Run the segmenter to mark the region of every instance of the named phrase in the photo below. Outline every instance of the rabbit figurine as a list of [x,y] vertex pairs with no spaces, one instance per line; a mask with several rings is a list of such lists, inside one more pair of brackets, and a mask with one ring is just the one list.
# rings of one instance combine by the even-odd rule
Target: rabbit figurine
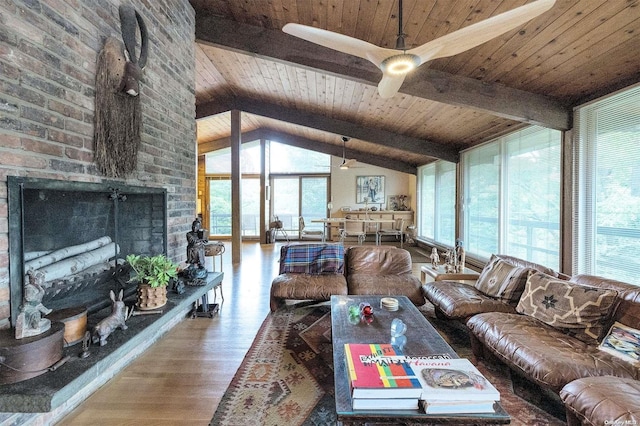
[[123,300],[123,290],[120,290],[118,300],[116,300],[114,291],[110,291],[110,297],[112,301],[112,307],[111,314],[98,323],[95,327],[93,333],[92,342],[94,343],[100,342],[100,346],[103,346],[107,343],[106,338],[118,327],[124,330],[128,329],[125,323],[127,311]]

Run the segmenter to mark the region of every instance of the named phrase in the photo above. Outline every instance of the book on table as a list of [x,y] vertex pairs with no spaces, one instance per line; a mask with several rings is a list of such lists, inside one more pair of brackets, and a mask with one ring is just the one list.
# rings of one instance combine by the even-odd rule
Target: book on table
[[356,398],[352,400],[352,406],[353,410],[373,410],[371,411],[380,410],[419,410],[419,402],[418,398]]
[[456,401],[436,402],[430,403],[420,399],[419,404],[420,408],[427,414],[453,414],[458,413],[467,414],[490,413],[495,411],[494,405],[497,401]]
[[422,407],[433,413],[457,412],[465,413],[492,412],[494,403],[500,400],[500,393],[468,359],[448,359],[432,360],[421,358],[415,358],[410,361],[411,366],[422,385],[422,393],[420,397]]
[[411,367],[406,361],[398,347],[390,344],[345,344],[345,355],[353,399],[388,399],[392,398],[415,399],[417,409],[417,401],[422,393],[422,386]]

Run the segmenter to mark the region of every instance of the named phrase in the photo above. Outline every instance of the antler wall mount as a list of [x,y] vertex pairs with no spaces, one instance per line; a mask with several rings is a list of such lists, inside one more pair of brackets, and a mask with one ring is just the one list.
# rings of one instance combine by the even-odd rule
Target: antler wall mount
[[[119,10],[123,42],[114,37],[107,37],[104,45],[98,56],[96,70],[96,84],[94,140],[94,160],[99,171],[107,177],[125,177],[134,171],[137,165],[137,154],[141,140],[140,133],[142,118],[140,102],[140,79],[148,58],[148,39],[147,28],[141,15],[130,6],[120,5]],[[136,37],[138,27],[141,35],[140,56],[136,55]]]

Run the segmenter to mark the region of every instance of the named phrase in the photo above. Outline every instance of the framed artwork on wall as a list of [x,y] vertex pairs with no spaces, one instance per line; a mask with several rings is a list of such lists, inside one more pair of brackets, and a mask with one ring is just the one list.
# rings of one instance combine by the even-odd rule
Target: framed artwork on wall
[[409,211],[411,208],[411,200],[410,196],[406,195],[390,195],[388,198],[387,209],[395,211]]
[[356,176],[356,203],[361,204],[365,203],[374,204],[384,203],[385,199],[385,176]]

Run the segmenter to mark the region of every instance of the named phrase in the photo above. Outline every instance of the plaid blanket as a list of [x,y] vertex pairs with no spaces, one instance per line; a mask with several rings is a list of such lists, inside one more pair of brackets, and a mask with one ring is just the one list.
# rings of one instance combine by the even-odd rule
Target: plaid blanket
[[319,274],[339,274],[344,273],[344,247],[340,244],[308,244],[286,245],[281,248],[280,265],[280,273],[302,273],[318,275]]

